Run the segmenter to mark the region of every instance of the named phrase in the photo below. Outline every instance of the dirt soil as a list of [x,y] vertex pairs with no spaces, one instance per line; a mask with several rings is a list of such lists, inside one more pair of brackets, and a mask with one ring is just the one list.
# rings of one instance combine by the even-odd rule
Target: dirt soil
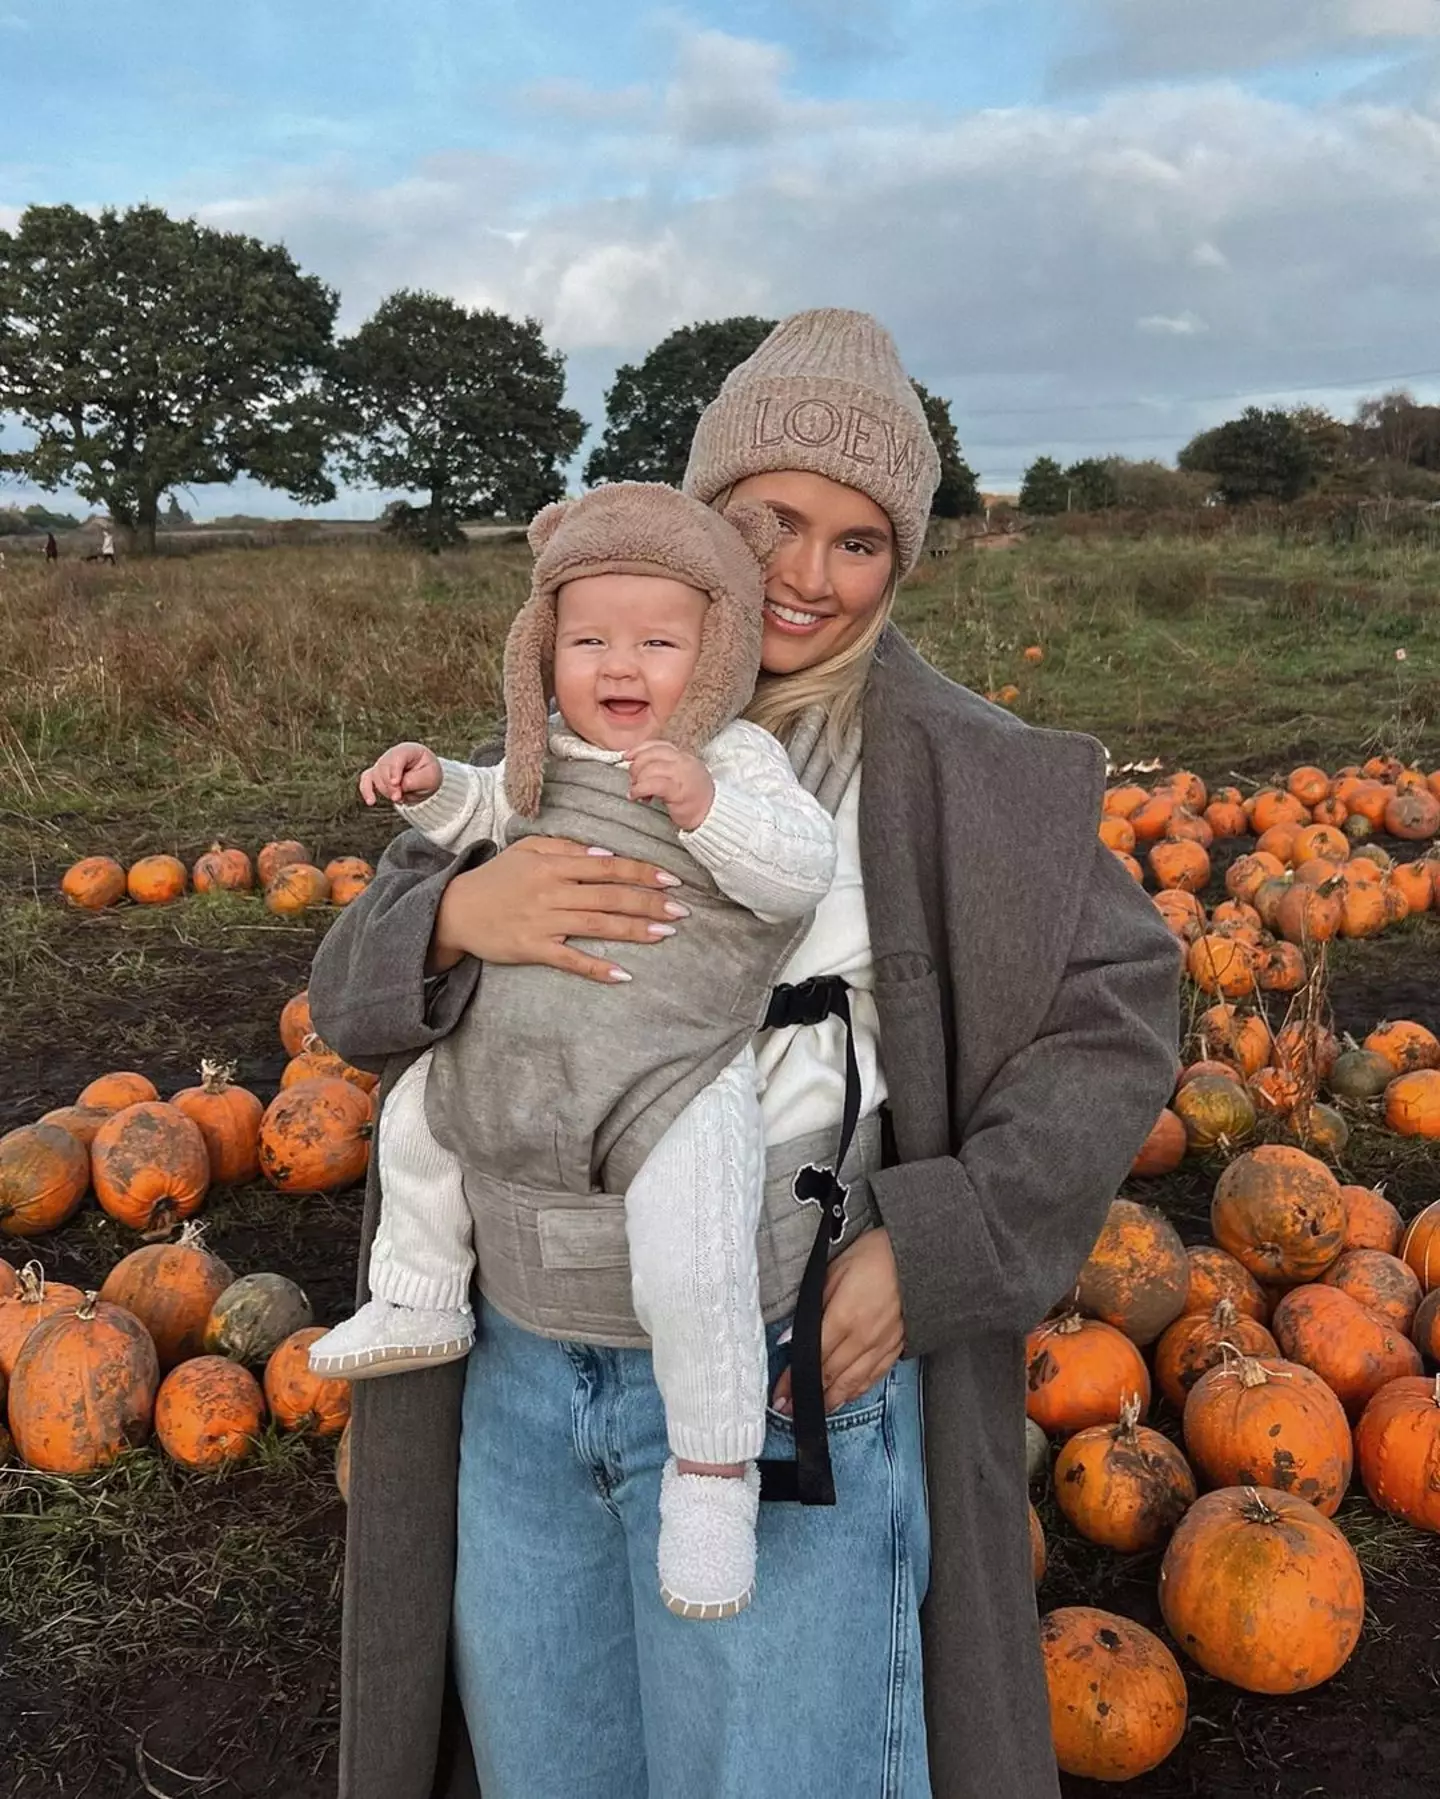
[[[332,1483],[329,1445],[298,1446],[284,1460],[217,1480],[168,1474],[176,1496],[165,1550],[187,1564],[220,1567],[268,1533],[293,1551],[283,1578],[260,1563],[226,1583],[217,1574],[205,1630],[179,1610],[172,1636],[137,1647],[111,1619],[96,1619],[96,1632],[118,1631],[115,1660],[68,1673],[51,1665],[37,1681],[14,1653],[15,1625],[0,1612],[0,1735],[12,1773],[0,1769],[0,1799],[133,1799],[143,1793],[211,1799],[319,1799],[334,1792],[341,1551],[345,1514]],[[1342,1515],[1366,1561],[1369,1613],[1361,1644],[1342,1674],[1314,1692],[1280,1700],[1244,1695],[1187,1667],[1192,1717],[1182,1747],[1158,1770],[1123,1789],[1135,1799],[1353,1799],[1433,1799],[1440,1787],[1440,1538],[1384,1536],[1366,1547],[1374,1513],[1353,1497]],[[268,1099],[285,1062],[275,1027],[282,1002],[302,986],[319,931],[298,926],[221,944],[149,941],[134,980],[115,975],[126,940],[113,919],[73,918],[64,933],[64,1009],[59,1008],[46,953],[7,1005],[6,1051],[0,1065],[0,1132],[70,1100],[103,1069],[138,1067],[166,1093],[191,1082],[202,1050],[238,1062],[240,1079]],[[343,1316],[351,1300],[361,1196],[295,1202],[256,1186],[206,1201],[207,1243],[239,1273],[270,1267],[301,1282],[321,1323]],[[1440,1032],[1440,923],[1423,919],[1372,943],[1342,946],[1334,956],[1336,1026],[1360,1037],[1384,1016],[1413,1017]],[[1157,1556],[1120,1558],[1080,1541],[1040,1496],[1052,1558],[1040,1605],[1101,1604],[1158,1629]],[[3,1246],[13,1263],[34,1254],[51,1276],[92,1285],[135,1241],[91,1206],[56,1236]],[[1408,1216],[1440,1189],[1434,1154],[1397,1153],[1396,1140],[1358,1120],[1345,1171],[1351,1179],[1380,1180]],[[1170,1212],[1188,1242],[1204,1238],[1215,1168],[1200,1162],[1163,1181],[1133,1184],[1135,1195]],[[14,1472],[0,1475],[0,1559],[8,1531],[52,1502]],[[134,1547],[100,1538],[85,1555],[125,1595]],[[1066,1779],[1070,1799],[1110,1788]],[[1228,856],[1217,854],[1216,889]]]

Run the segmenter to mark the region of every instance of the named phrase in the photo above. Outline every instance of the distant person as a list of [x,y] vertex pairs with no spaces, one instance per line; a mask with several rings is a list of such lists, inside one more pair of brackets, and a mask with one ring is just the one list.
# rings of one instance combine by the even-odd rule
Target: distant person
[[57,542],[53,532],[48,532],[44,552],[46,562],[56,562],[59,558],[59,551]]
[[100,559],[112,565],[116,562],[115,549],[113,535],[110,529],[106,528],[103,533],[100,552]]

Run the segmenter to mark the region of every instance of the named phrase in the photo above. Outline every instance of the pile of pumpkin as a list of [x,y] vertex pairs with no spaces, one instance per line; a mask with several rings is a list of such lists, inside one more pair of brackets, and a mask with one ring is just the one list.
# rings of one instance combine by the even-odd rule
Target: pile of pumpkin
[[178,858],[164,853],[140,858],[127,869],[118,860],[102,855],[86,857],[66,869],[59,886],[69,903],[84,910],[101,911],[127,897],[141,906],[167,904],[182,898],[192,885],[197,893],[218,892],[248,894],[260,887],[266,907],[278,915],[291,917],[321,903],[344,907],[366,889],[375,872],[370,863],[359,857],[341,856],[319,868],[306,846],[295,839],[267,842],[253,862],[245,851],[215,843],[188,871]]
[[234,1069],[214,1062],[203,1062],[201,1083],[162,1101],[151,1080],[133,1070],[105,1074],[83,1088],[74,1104],[58,1108],[0,1138],[0,1236],[31,1237],[59,1228],[73,1216],[92,1187],[100,1207],[112,1218],[142,1233],[164,1234],[199,1210],[211,1186],[237,1186],[262,1177],[279,1192],[297,1195],[338,1192],[363,1178],[368,1167],[377,1078],[344,1062],[310,1028],[307,994],[302,992],[288,1001],[281,1016],[281,1038],[291,1057],[282,1074],[279,1092],[269,1105],[232,1079]]
[[[38,1471],[65,1476],[91,1474],[152,1437],[172,1460],[189,1469],[211,1470],[238,1462],[252,1452],[268,1415],[280,1429],[341,1438],[349,1423],[351,1388],[346,1382],[315,1376],[308,1367],[308,1348],[321,1334],[303,1290],[280,1274],[260,1273],[239,1277],[205,1248],[199,1228],[188,1224],[174,1243],[143,1246],[117,1262],[96,1292],[44,1280],[39,1262],[18,1270],[0,1260],[0,1418],[0,1465],[17,1458]],[[344,1492],[344,1450],[336,1470]]]
[[[1292,1139],[1337,1161],[1343,1156],[1351,1132],[1343,1107],[1375,1107],[1389,1128],[1405,1138],[1440,1139],[1440,1040],[1426,1027],[1412,1020],[1381,1021],[1359,1044],[1341,1040],[1317,1020],[1295,1019],[1273,1035],[1264,1015],[1222,1002],[1200,1014],[1195,1032],[1199,1055],[1182,1070],[1171,1104],[1161,1112],[1130,1172],[1140,1178],[1173,1173],[1188,1152],[1221,1151],[1247,1142],[1265,1122],[1273,1123]],[[1322,1103],[1317,1096],[1323,1089],[1337,1104]]]
[[[1033,1475],[1048,1461],[1049,1438],[1062,1439],[1052,1481],[1058,1510],[1088,1540],[1123,1553],[1165,1549],[1159,1577],[1159,1609],[1174,1641],[1207,1673],[1249,1692],[1301,1692],[1330,1678],[1349,1658],[1362,1632],[1365,1584],[1353,1548],[1333,1520],[1356,1467],[1373,1504],[1425,1531],[1440,1531],[1440,1378],[1422,1371],[1440,1362],[1440,1200],[1404,1227],[1397,1211],[1375,1190],[1341,1186],[1324,1164],[1295,1147],[1264,1145],[1232,1160],[1213,1190],[1211,1243],[1187,1249],[1162,1214],[1119,1198],[1081,1275],[1074,1304],[1030,1334],[1027,1344],[1027,1410]],[[1186,1683],[1170,1648],[1134,1621],[1085,1606],[1051,1612],[1042,1627],[1057,1756],[1068,1773],[1124,1781],[1155,1766],[1179,1743],[1186,1721]],[[1140,1421],[1151,1403],[1152,1380],[1182,1423],[1183,1447]],[[1032,1505],[1031,1531],[1037,1583],[1044,1575],[1045,1536]]]

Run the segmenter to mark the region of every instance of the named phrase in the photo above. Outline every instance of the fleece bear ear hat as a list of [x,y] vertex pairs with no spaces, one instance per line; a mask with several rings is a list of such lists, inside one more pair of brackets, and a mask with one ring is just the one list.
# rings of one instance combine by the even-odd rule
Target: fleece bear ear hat
[[669,577],[699,589],[710,599],[694,674],[663,735],[679,747],[694,752],[747,707],[758,675],[763,623],[763,571],[779,535],[779,522],[769,508],[756,502],[736,501],[721,513],[665,485],[629,482],[604,485],[577,500],[548,505],[532,520],[528,536],[537,558],[530,595],[513,622],[504,653],[504,688],[506,708],[505,783],[508,799],[520,815],[533,818],[539,809],[553,676],[557,591],[565,582],[588,576],[619,573]]

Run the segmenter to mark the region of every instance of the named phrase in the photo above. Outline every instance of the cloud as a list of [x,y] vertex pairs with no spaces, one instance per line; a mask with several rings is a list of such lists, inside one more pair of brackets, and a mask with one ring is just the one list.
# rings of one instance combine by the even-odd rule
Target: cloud
[[1310,60],[1403,51],[1440,37],[1440,5],[1434,0],[1203,0],[1079,0],[1074,28],[1079,46],[1057,58],[1052,74],[1056,88],[1113,84],[1117,79],[1207,75],[1258,69]]
[[519,97],[524,105],[538,112],[555,115],[573,122],[595,124],[634,123],[642,120],[655,103],[651,92],[639,83],[608,90],[596,88],[576,78],[558,77],[531,84],[522,90]]
[[1143,332],[1174,337],[1189,337],[1204,333],[1208,328],[1204,320],[1192,312],[1187,311],[1175,315],[1153,314],[1137,319],[1137,328]]

